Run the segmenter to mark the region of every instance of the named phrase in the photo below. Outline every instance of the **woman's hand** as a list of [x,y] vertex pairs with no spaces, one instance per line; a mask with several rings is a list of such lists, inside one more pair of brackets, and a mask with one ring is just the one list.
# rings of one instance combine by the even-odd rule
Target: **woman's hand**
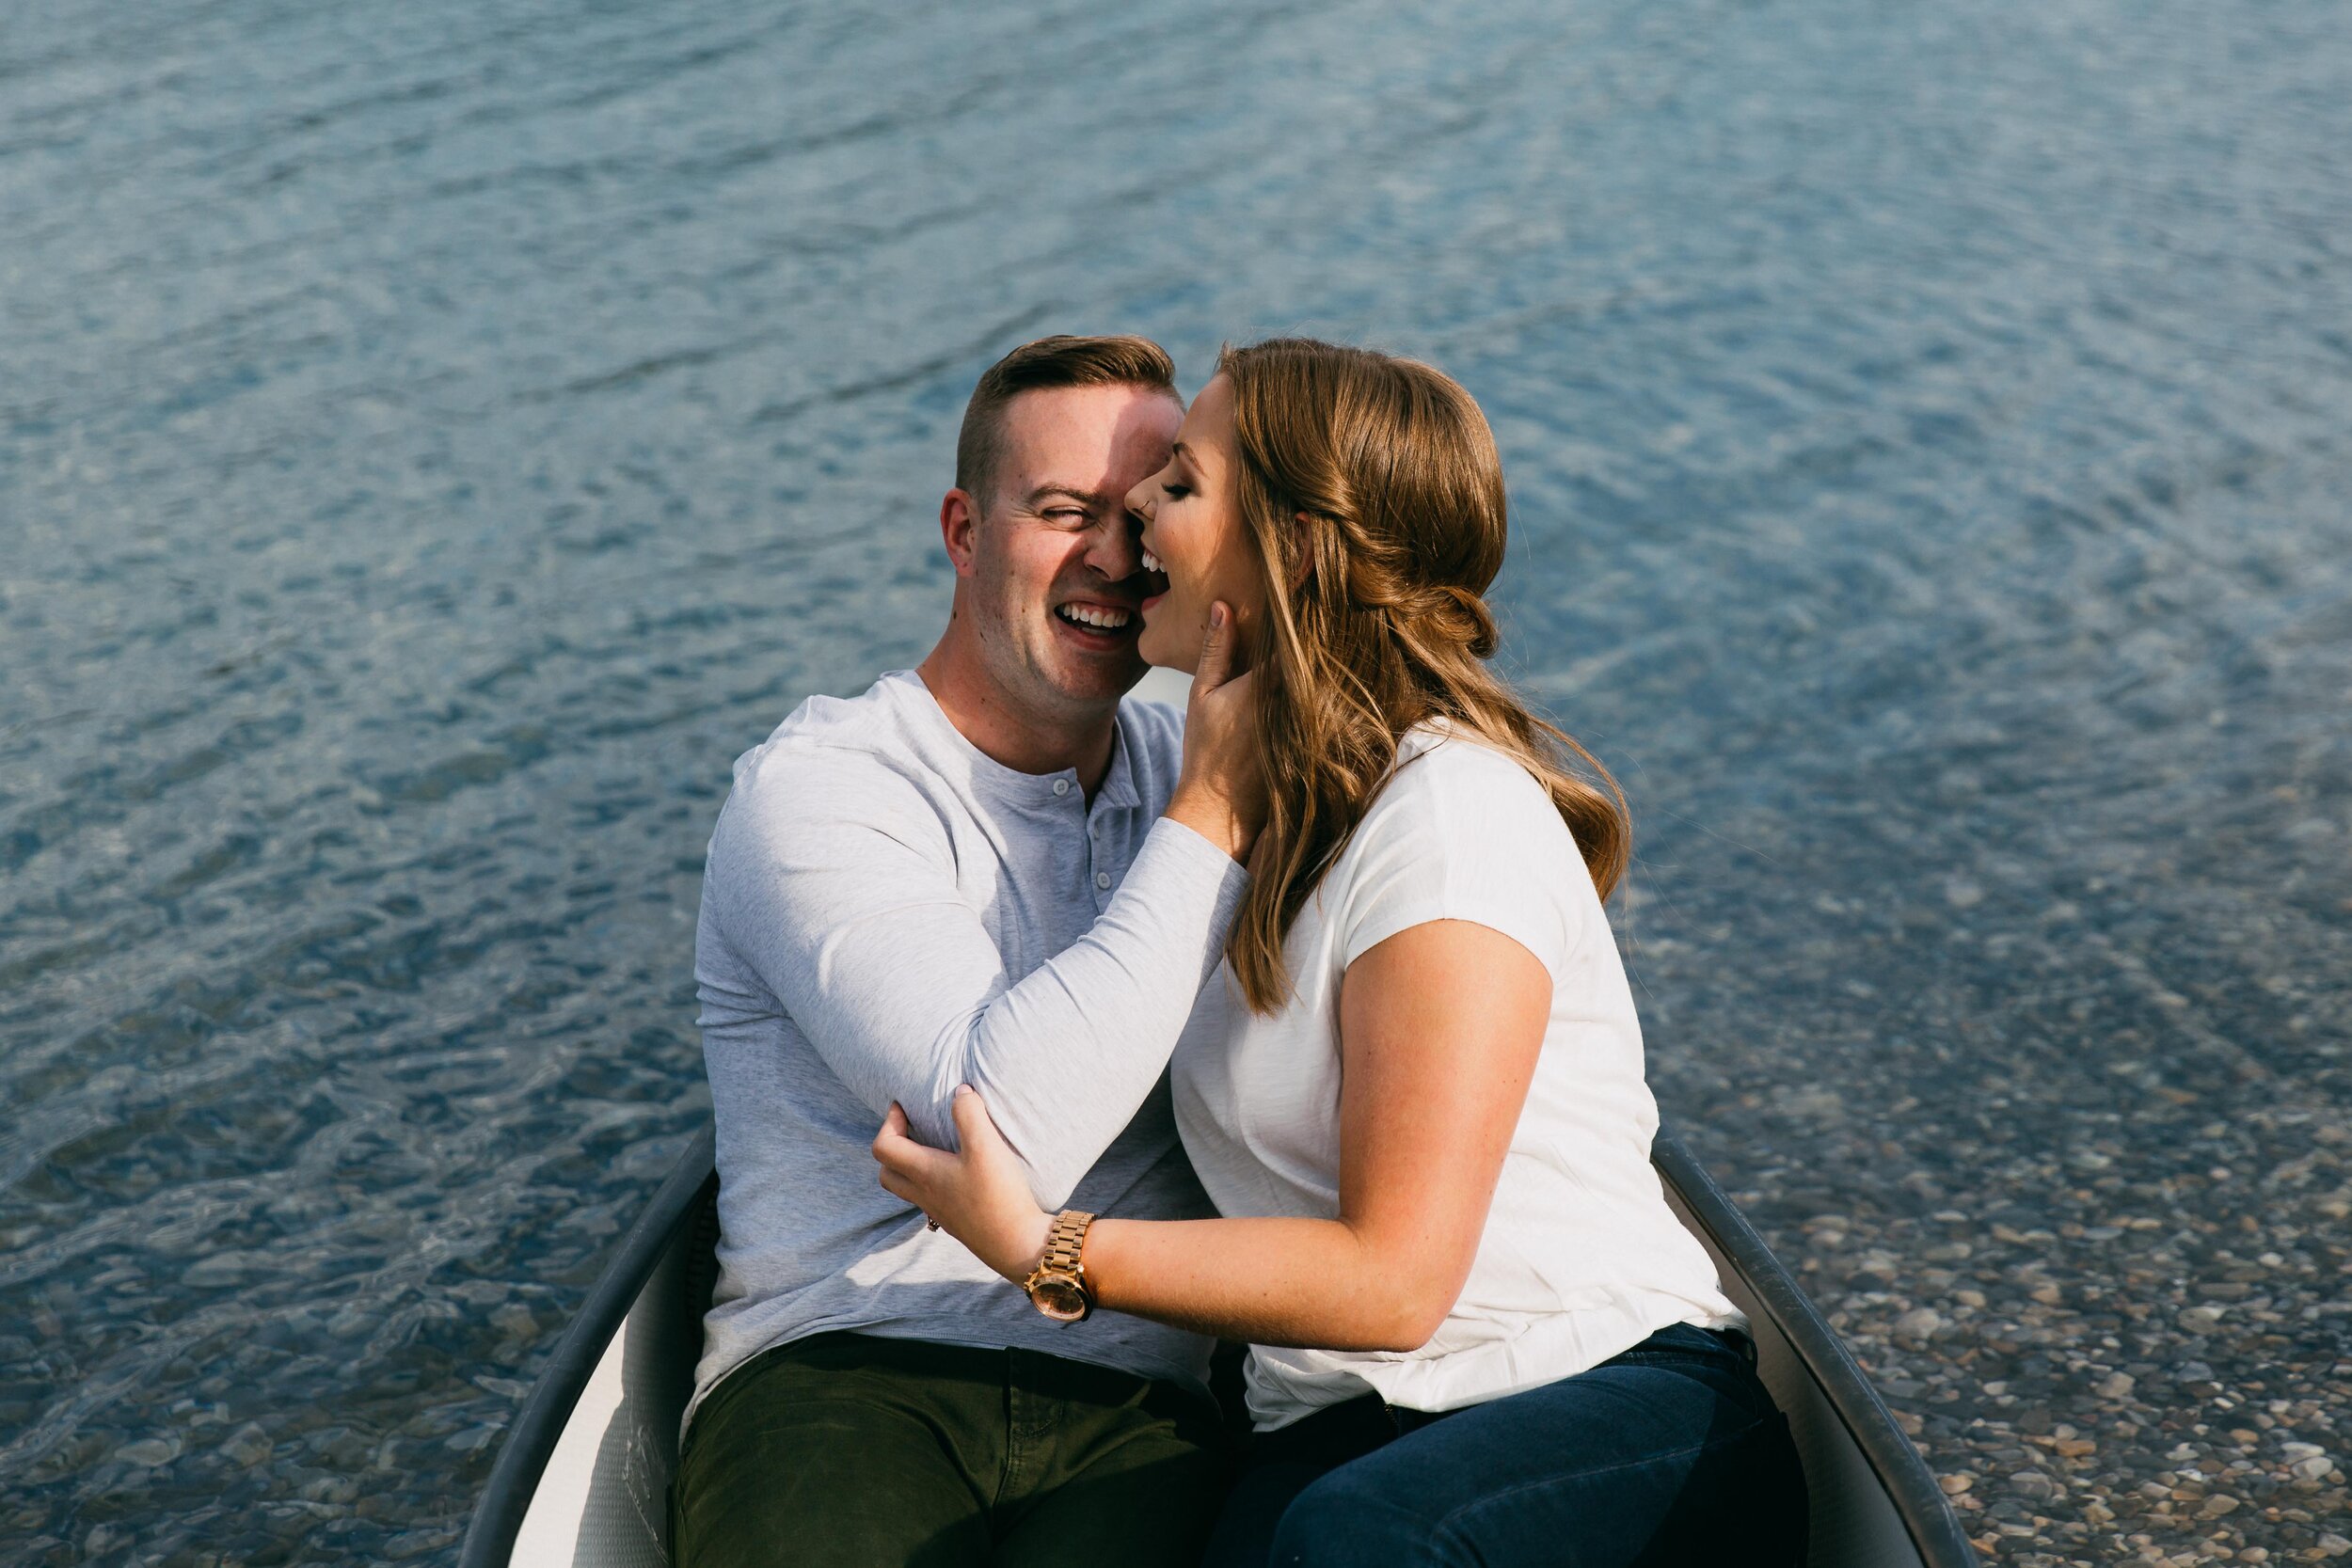
[[1238,660],[1234,616],[1221,600],[1212,606],[1209,629],[1198,662],[1188,702],[1182,769],[1165,814],[1199,833],[1245,863],[1268,814],[1267,788],[1254,715],[1255,691],[1252,673],[1234,670]]
[[1020,1162],[991,1118],[979,1095],[967,1085],[958,1088],[951,1107],[961,1152],[952,1154],[914,1141],[904,1111],[894,1101],[871,1148],[882,1168],[881,1184],[888,1191],[923,1210],[930,1221],[961,1241],[983,1262],[1013,1283],[1024,1283],[1041,1260],[1052,1219],[1035,1201]]

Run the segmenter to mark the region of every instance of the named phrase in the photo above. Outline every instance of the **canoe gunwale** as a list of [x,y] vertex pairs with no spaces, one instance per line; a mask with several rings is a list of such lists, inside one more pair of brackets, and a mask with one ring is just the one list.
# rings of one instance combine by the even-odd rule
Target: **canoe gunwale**
[[465,1538],[459,1568],[506,1568],[518,1533],[548,1465],[584,1388],[678,1230],[706,1189],[716,1183],[714,1129],[706,1124],[691,1143],[620,1242],[537,1377],[500,1450]]
[[1979,1568],[1982,1561],[1922,1456],[1899,1429],[1887,1406],[1843,1342],[1751,1224],[1680,1140],[1661,1128],[1654,1139],[1651,1162],[1740,1273],[1744,1283],[1764,1305],[1885,1490],[1923,1562],[1931,1568]]

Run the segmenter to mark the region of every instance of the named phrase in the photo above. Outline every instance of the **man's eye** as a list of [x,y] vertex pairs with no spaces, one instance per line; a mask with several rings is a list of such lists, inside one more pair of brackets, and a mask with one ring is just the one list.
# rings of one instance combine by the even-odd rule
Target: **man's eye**
[[1083,525],[1089,521],[1089,515],[1081,509],[1070,508],[1057,508],[1045,513],[1046,516],[1057,522],[1073,525]]

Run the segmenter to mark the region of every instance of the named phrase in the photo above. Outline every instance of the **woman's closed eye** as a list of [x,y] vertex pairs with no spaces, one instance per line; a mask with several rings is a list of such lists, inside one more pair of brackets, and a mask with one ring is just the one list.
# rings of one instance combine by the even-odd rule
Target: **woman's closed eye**
[[1160,487],[1165,495],[1172,499],[1180,499],[1191,493],[1190,487],[1180,483],[1163,482]]

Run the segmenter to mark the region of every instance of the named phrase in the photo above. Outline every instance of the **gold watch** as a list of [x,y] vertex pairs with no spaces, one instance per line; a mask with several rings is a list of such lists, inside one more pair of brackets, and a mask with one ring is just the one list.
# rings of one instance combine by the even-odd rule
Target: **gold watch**
[[1086,1232],[1095,1216],[1083,1211],[1064,1210],[1052,1222],[1041,1260],[1022,1284],[1036,1308],[1057,1322],[1076,1322],[1086,1318],[1093,1306],[1085,1277],[1082,1255]]

